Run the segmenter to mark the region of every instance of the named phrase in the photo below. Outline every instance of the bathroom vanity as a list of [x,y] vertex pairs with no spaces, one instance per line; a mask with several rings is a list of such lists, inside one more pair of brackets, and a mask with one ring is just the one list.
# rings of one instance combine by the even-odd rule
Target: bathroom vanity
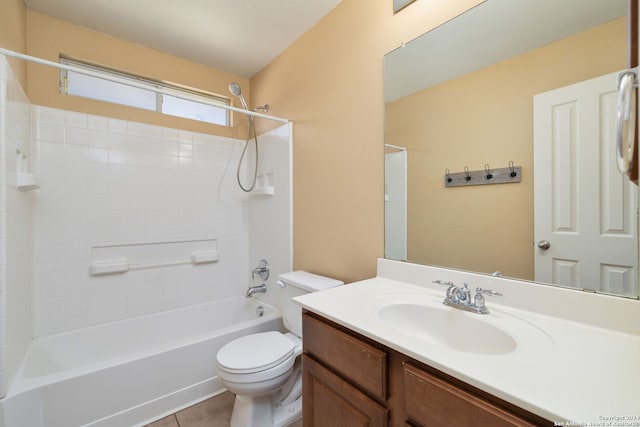
[[460,426],[516,426],[553,425],[553,423],[471,386],[416,360],[312,313],[305,313],[303,323],[305,340],[303,361],[304,407],[304,425],[317,426],[349,426],[364,425],[377,426],[414,425],[437,426],[443,425]]
[[[640,305],[638,301],[607,297],[511,280],[379,259],[378,277],[295,299],[305,310],[303,321],[303,418],[305,426],[400,426],[405,425],[456,426],[596,425],[618,420],[619,425],[640,425]],[[505,297],[487,299],[488,315],[465,312],[442,304],[447,288],[431,282],[438,279],[500,291]]]

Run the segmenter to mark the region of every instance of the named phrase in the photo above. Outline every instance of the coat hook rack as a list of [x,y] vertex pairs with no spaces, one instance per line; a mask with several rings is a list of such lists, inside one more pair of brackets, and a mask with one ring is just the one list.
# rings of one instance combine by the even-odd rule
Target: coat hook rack
[[517,183],[521,182],[522,171],[521,166],[515,166],[513,161],[509,161],[508,167],[492,169],[487,162],[484,166],[484,170],[478,170],[470,171],[466,165],[463,172],[451,173],[448,168],[445,171],[445,187],[453,187],[496,184]]

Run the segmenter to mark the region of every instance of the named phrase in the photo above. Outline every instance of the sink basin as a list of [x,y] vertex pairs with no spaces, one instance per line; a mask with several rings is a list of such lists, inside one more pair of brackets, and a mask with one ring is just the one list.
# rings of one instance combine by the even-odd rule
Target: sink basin
[[468,313],[442,305],[404,302],[397,302],[379,308],[377,314],[384,324],[403,334],[419,339],[446,346],[458,351],[472,353],[493,355],[510,353],[517,348],[517,342],[510,334],[482,319],[483,315]]

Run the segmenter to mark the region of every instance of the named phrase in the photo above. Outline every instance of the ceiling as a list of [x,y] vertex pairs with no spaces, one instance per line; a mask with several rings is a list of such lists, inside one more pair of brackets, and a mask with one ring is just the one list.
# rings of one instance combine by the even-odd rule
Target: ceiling
[[250,78],[267,65],[336,6],[341,0],[24,0],[27,7],[53,17],[136,43],[243,77]]

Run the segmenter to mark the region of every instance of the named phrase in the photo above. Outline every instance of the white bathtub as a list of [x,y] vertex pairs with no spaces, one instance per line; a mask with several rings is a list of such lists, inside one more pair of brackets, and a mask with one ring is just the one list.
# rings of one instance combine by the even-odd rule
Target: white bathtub
[[[33,341],[22,365],[5,399],[0,400],[0,426],[15,427],[128,426],[141,425],[224,391],[217,377],[215,359],[217,351],[226,343],[235,338],[249,333],[282,329],[280,311],[253,298],[238,297],[125,320],[104,325],[38,338]],[[258,306],[263,306],[264,314],[258,317]]]

